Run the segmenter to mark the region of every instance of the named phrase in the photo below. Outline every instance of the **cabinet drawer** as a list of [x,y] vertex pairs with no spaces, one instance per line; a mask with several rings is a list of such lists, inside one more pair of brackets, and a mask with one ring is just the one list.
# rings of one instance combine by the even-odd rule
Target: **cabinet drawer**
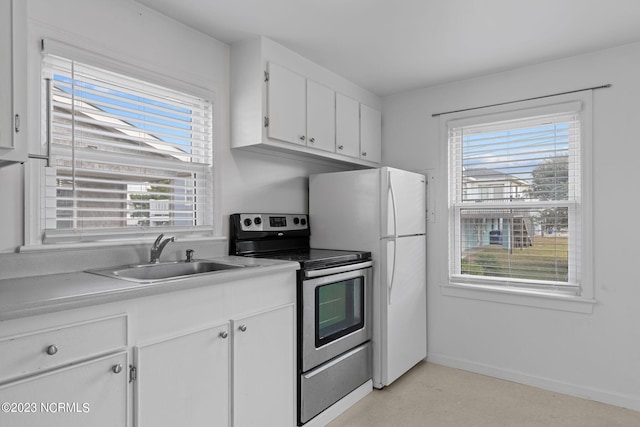
[[127,344],[127,320],[126,315],[113,317],[66,325],[5,338],[0,338],[0,352],[2,359],[0,366],[0,382],[12,378],[28,375],[38,371],[63,365],[125,348]]

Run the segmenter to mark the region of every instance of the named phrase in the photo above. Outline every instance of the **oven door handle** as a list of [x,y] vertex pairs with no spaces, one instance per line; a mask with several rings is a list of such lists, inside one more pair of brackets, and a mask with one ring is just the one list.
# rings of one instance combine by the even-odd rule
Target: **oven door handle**
[[305,278],[312,278],[334,274],[342,273],[346,272],[359,270],[365,268],[371,267],[373,265],[372,261],[367,261],[359,263],[344,265],[345,266],[334,267],[322,269],[312,270],[308,270],[304,271]]

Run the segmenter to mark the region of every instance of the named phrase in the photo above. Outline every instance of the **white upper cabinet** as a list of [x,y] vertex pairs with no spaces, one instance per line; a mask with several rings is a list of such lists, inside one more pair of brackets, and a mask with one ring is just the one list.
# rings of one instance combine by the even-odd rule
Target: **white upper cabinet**
[[3,76],[0,80],[0,167],[16,162],[24,162],[27,158],[27,150],[26,127],[23,123],[26,117],[26,36],[25,32],[26,24],[26,2],[19,0],[0,0],[0,76]]
[[267,106],[268,120],[265,124],[269,138],[296,144],[306,145],[306,82],[305,78],[276,64],[269,63],[268,67]]
[[268,63],[267,105],[266,125],[268,138],[327,151],[335,151],[335,92],[328,88],[274,63]]
[[307,145],[313,148],[331,152],[335,151],[336,147],[336,137],[335,92],[325,86],[307,79],[307,103],[306,107],[307,115]]
[[[231,148],[246,148],[264,152],[276,150],[281,152],[333,162],[372,167],[379,166],[381,152],[373,153],[375,146],[367,146],[367,155],[363,157],[361,149],[360,105],[369,105],[379,109],[381,102],[379,97],[357,86],[336,74],[265,38],[261,38],[233,45],[231,51]],[[368,133],[376,133],[372,128]]]
[[378,163],[381,161],[381,112],[373,109],[365,105],[360,105],[360,157],[363,159]]
[[360,104],[355,100],[341,94],[336,94],[336,148],[339,153],[352,157],[360,158]]

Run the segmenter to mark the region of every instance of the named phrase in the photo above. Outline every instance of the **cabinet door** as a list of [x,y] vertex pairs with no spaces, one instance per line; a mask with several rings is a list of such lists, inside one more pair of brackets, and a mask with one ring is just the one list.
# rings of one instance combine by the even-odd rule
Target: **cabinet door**
[[[26,117],[25,111],[26,95],[26,29],[26,2],[18,0],[1,0],[0,5],[0,76],[3,76],[0,80],[0,167],[6,162],[25,161],[27,157],[26,140],[26,127],[20,124],[20,120],[16,120],[16,114],[24,121]],[[19,125],[19,132],[15,129]]]
[[335,151],[335,92],[324,86],[307,79],[307,146],[331,152]]
[[373,109],[365,105],[361,105],[360,108],[360,123],[361,127],[360,134],[360,157],[364,160],[380,163],[381,159],[381,112]]
[[135,391],[136,413],[136,427],[213,426],[230,426],[229,381],[229,338],[228,323],[221,325],[178,336],[170,339],[136,348],[136,357],[137,377]]
[[267,110],[269,121],[266,135],[270,138],[297,144],[306,145],[306,81],[304,77],[275,64],[269,63],[268,68],[269,76],[267,90]]
[[233,335],[233,411],[234,427],[277,426],[288,426],[295,425],[295,404],[296,400],[295,383],[296,360],[295,355],[295,318],[294,305],[291,304],[232,321]]
[[127,427],[127,408],[128,370],[127,353],[121,353],[41,374],[25,380],[12,382],[0,387],[0,401],[9,403],[0,415],[0,424],[15,427],[41,426],[80,427]]
[[355,100],[340,94],[336,94],[336,152],[338,153],[357,158],[360,156],[360,104]]

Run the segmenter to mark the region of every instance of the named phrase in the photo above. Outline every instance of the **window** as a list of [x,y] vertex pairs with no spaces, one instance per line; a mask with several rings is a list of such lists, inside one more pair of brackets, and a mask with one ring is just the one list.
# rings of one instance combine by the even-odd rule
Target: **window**
[[585,193],[586,112],[584,101],[562,102],[547,100],[547,105],[539,105],[507,111],[504,107],[482,115],[449,117],[446,121],[449,152],[449,191],[450,231],[449,282],[455,283],[524,290],[543,290],[561,294],[582,295],[584,290],[582,266],[587,242],[584,231]]
[[57,56],[46,54],[43,63],[43,102],[46,133],[50,133],[50,166],[44,169],[41,186],[42,226],[45,242],[96,240],[149,233],[157,234],[165,231],[191,233],[211,233],[213,217],[212,183],[212,104],[207,100],[106,70]]

